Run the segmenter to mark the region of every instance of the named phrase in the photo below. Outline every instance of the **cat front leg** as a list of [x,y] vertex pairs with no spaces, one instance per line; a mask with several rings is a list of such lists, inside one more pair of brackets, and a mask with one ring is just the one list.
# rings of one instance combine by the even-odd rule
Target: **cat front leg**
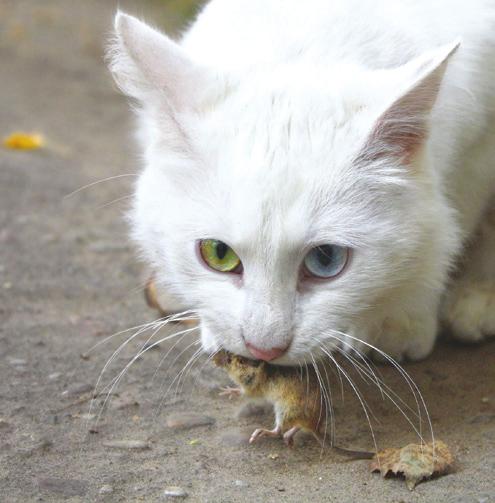
[[495,336],[495,281],[481,281],[479,282],[460,282],[453,286],[445,301],[443,311],[443,318],[450,334],[458,340],[466,342],[479,342],[491,336]]
[[466,250],[461,272],[447,291],[441,310],[442,319],[449,333],[457,339],[466,342],[478,342],[495,335],[495,202],[484,217],[477,234],[470,247]]
[[[348,332],[350,337],[341,337],[341,346],[344,351],[351,354],[357,352],[370,355],[376,362],[391,363],[391,359],[399,362],[405,360],[421,360],[430,354],[433,348],[437,334],[438,326],[438,316],[437,311],[438,299],[430,292],[425,292],[422,297],[429,296],[431,301],[429,306],[421,303],[422,308],[415,302],[416,296],[412,296],[409,302],[405,301],[399,306],[390,306],[381,316],[366,320]],[[415,307],[407,310],[406,305]]]
[[410,360],[415,361],[423,359],[431,353],[436,339],[438,328],[437,311],[424,310],[419,312],[404,312],[389,316],[382,320],[374,339],[374,344],[378,350],[372,350],[371,354],[374,360],[382,362],[390,363],[388,356],[399,362],[405,360]]

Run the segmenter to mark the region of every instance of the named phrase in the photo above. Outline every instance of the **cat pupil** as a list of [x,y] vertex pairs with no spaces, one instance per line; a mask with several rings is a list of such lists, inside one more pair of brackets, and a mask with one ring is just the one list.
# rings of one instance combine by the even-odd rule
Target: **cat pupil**
[[330,246],[325,246],[323,247],[318,247],[317,250],[317,254],[318,260],[322,266],[326,267],[330,265],[332,261],[332,250]]
[[216,249],[217,257],[221,260],[224,258],[228,250],[228,246],[224,243],[222,242],[218,242]]

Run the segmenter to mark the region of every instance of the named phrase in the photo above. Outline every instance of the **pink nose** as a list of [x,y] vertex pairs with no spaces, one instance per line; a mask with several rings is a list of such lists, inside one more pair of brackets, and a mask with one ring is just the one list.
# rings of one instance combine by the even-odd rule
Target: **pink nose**
[[268,361],[275,359],[282,355],[286,352],[287,348],[272,348],[268,350],[263,350],[256,347],[250,343],[246,341],[246,346],[252,355],[257,359]]

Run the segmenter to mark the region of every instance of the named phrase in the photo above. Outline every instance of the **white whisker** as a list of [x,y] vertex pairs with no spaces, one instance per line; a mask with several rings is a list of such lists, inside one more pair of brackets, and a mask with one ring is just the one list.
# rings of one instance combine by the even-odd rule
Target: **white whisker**
[[[169,385],[166,391],[163,395],[160,401],[155,418],[156,419],[161,411],[164,402],[169,392],[179,376],[180,370]],[[181,356],[194,345],[200,343],[200,341],[196,340],[187,345],[182,351],[181,350],[178,354],[174,359],[170,365],[172,368],[174,365]],[[163,385],[160,389],[160,395],[163,388]]]
[[190,328],[164,337],[157,341],[152,344],[147,345],[152,338],[165,324],[161,324],[152,334],[147,340],[141,349],[125,366],[119,374],[108,384],[102,390],[109,388],[109,390],[102,406],[99,414],[97,420],[98,421],[106,405],[111,394],[129,368],[133,365],[135,361],[145,353],[150,350],[167,340],[195,330],[197,327]]
[[[406,420],[411,426],[422,442],[424,442],[420,432],[399,404],[394,400],[393,395],[398,401],[402,402],[405,407],[418,417],[419,417],[416,411],[415,411],[407,404],[392,390],[384,383],[383,382],[379,388],[383,396],[387,397],[392,403],[399,411],[403,415]],[[353,358],[347,353],[346,353],[336,346],[334,346],[342,355],[352,363],[359,372],[359,371],[356,365],[360,365],[359,362],[355,361],[354,362],[349,358]],[[374,379],[367,372],[364,368],[361,368],[361,371],[368,377],[369,381],[376,384]]]
[[[182,393],[184,384],[186,379],[195,363],[199,359],[203,352],[203,348],[201,346],[191,357],[189,361],[186,364],[183,369],[180,373],[181,374],[177,382],[176,387],[175,396]],[[200,345],[200,340],[196,342]]]
[[106,203],[104,203],[96,207],[96,210],[100,210],[110,206],[124,200],[126,200],[133,197],[133,195],[132,193],[117,198],[110,201]]
[[[325,444],[327,434],[328,414],[328,410],[330,406],[327,400],[327,396],[325,392],[325,388],[323,384],[317,363],[312,354],[311,353],[311,357],[313,364],[318,383],[320,387],[320,415],[318,419],[318,423],[319,425],[322,418],[323,409],[325,411],[324,426],[324,432],[321,447],[322,451]],[[332,440],[331,438],[331,446],[332,444]]]
[[344,333],[336,330],[331,330],[336,334],[364,344],[367,347],[376,351],[390,363],[399,373],[407,383],[416,402],[419,419],[419,429],[421,441],[423,441],[422,432],[422,409],[424,410],[430,431],[431,435],[433,448],[434,448],[435,442],[433,428],[430,415],[423,396],[415,382],[400,364],[394,359],[392,357],[373,345],[356,337]]
[[370,412],[372,413],[366,401],[362,396],[359,390],[354,383],[345,370],[340,366],[331,353],[332,352],[327,351],[324,347],[320,347],[320,348],[340,370],[342,374],[352,388],[358,399],[368,422],[368,423],[376,453],[378,450],[375,433],[374,432],[370,417]]
[[[154,331],[148,341],[164,326],[170,322],[178,319],[185,313],[191,312],[189,311],[185,311],[182,313],[178,313],[177,315],[173,315],[161,320],[141,325],[141,327],[137,332],[132,335],[117,348],[107,361],[100,373],[94,388],[94,394],[96,395],[102,378],[109,366],[130,342],[138,336],[149,329],[153,329]],[[122,333],[129,331],[128,329],[109,336],[92,347],[90,351],[92,350],[101,344]],[[89,409],[89,413],[91,413],[93,405],[93,401],[91,401]]]
[[81,187],[64,196],[63,200],[69,198],[78,193],[84,190],[94,186],[101,183],[125,177],[135,177],[140,176],[137,174],[120,174],[95,181]]

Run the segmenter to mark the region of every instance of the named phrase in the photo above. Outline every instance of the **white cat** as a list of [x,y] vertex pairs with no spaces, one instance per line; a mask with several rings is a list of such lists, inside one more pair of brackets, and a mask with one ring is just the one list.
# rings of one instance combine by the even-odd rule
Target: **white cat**
[[[274,361],[283,364],[310,361],[339,346],[344,349],[377,347],[397,358],[418,359],[430,354],[441,318],[456,337],[470,342],[495,334],[495,211],[489,212],[495,195],[495,3],[488,0],[212,0],[178,44],[129,15],[117,14],[111,64],[115,79],[126,94],[136,100],[145,167],[137,185],[132,214],[133,235],[156,274],[157,283],[200,314],[202,344],[207,351],[223,347],[235,353]],[[462,263],[455,280],[449,279],[454,265]]]

